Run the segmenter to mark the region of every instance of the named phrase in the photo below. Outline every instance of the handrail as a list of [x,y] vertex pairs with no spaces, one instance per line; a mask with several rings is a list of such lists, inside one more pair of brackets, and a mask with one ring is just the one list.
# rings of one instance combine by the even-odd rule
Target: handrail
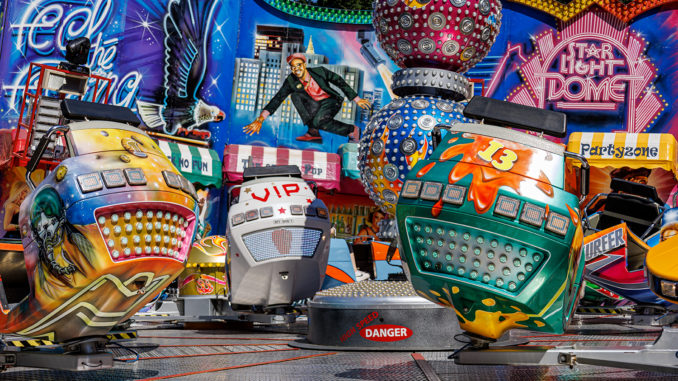
[[35,189],[35,185],[31,179],[31,175],[36,168],[49,143],[49,140],[52,135],[57,132],[65,133],[69,130],[69,126],[63,126],[58,125],[51,127],[45,135],[43,135],[36,149],[26,167],[26,182],[31,189],[31,191]]

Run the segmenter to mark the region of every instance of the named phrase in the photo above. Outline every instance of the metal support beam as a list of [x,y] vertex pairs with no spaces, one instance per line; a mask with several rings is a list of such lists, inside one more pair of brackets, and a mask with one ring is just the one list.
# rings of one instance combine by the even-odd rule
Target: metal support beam
[[460,352],[455,359],[456,364],[471,365],[509,365],[532,366],[551,366],[562,365],[573,366],[577,364],[583,364],[661,372],[678,373],[678,328],[665,328],[655,343],[642,348],[622,347],[579,347],[575,346],[553,347],[505,347],[500,349],[468,350]]

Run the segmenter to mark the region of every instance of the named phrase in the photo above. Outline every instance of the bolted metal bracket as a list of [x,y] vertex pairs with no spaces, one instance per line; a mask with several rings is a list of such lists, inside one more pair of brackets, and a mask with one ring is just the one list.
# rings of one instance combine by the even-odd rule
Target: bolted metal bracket
[[455,359],[456,364],[471,365],[508,365],[531,366],[547,366],[564,365],[572,367],[578,364],[582,364],[672,373],[678,374],[678,328],[664,328],[661,335],[653,344],[641,348],[597,347],[576,347],[572,346],[552,347],[505,347],[501,349],[466,350],[459,353]]
[[577,359],[576,355],[572,353],[560,353],[558,356],[558,361],[560,364],[567,365],[572,369],[576,363]]

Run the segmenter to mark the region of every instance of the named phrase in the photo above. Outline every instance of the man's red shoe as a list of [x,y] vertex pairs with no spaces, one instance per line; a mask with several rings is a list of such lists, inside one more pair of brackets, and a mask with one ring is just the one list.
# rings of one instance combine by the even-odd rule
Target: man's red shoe
[[296,138],[297,141],[311,142],[318,143],[322,143],[322,137],[320,136],[313,136],[307,133],[303,135]]
[[354,126],[354,128],[353,132],[348,135],[349,141],[350,142],[358,142],[360,139],[360,133],[361,131],[359,127],[358,126]]

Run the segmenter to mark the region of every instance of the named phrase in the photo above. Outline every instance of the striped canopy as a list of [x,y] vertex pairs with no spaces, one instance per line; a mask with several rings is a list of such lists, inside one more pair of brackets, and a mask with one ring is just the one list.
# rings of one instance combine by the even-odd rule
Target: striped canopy
[[662,168],[676,174],[677,145],[674,136],[670,134],[661,133],[613,133],[591,132],[574,132],[570,135],[567,147],[568,151],[579,153],[586,157],[590,165],[598,167],[604,167],[608,166],[615,167],[627,166],[631,168]]
[[222,164],[216,151],[210,149],[183,144],[164,141],[159,141],[158,145],[175,166],[189,181],[207,186],[215,185],[218,189],[221,185]]
[[300,169],[304,179],[314,181],[320,187],[328,190],[339,189],[341,164],[340,158],[338,154],[306,150],[299,150],[283,148],[267,147],[244,145],[226,145],[224,152],[224,178],[231,182],[237,182],[242,181],[242,172],[250,161],[256,166],[293,165],[297,165]]

